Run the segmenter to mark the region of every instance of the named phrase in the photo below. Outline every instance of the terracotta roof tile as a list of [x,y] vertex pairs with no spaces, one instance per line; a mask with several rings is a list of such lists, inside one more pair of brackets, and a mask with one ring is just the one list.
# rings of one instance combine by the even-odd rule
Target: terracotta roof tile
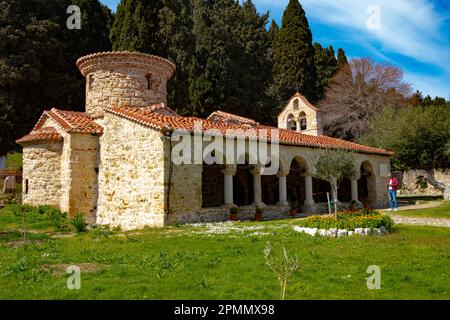
[[235,124],[239,125],[240,124],[254,126],[258,125],[258,124],[255,120],[248,118],[221,111],[220,110],[212,113],[208,116],[207,120],[214,121],[221,121],[225,122],[229,124]]
[[94,121],[100,117],[90,117],[86,112],[64,111],[53,108],[49,111],[44,111],[41,117],[35,126],[34,129],[40,128],[42,126],[46,119],[50,118],[56,122],[63,130],[69,133],[99,134],[103,133],[103,128]]
[[29,134],[15,141],[19,144],[24,144],[33,142],[46,141],[62,141],[63,137],[57,132],[55,128],[51,127],[45,127],[37,129],[33,129]]
[[[193,117],[187,117],[176,115],[169,115],[152,112],[150,108],[142,108],[124,106],[120,107],[113,107],[105,108],[105,111],[134,121],[156,129],[161,130],[165,127],[169,127],[174,130],[179,129],[185,129],[192,133],[195,128],[195,123],[201,123],[203,132],[207,130],[217,130],[225,135],[227,130],[235,130],[239,129],[243,132],[239,135],[242,138],[248,138],[253,136],[252,131],[246,132],[249,128],[244,125],[234,125],[221,121],[215,121]],[[268,130],[268,141],[273,141],[270,135],[272,130],[278,132],[280,144],[302,146],[316,148],[330,148],[350,150],[363,153],[386,155],[389,156],[394,154],[385,150],[362,145],[343,140],[333,138],[326,136],[313,136],[290,130],[261,125],[257,125],[253,132],[257,134],[263,129]]]

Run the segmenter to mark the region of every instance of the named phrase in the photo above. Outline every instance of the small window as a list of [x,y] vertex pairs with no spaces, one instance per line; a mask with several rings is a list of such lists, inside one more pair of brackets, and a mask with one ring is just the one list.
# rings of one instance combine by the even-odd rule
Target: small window
[[147,90],[151,90],[151,74],[147,74],[146,76],[147,84]]
[[92,89],[93,77],[91,73],[90,75],[89,73],[87,82],[88,84],[88,91],[90,91]]
[[303,111],[300,115],[299,119],[300,121],[300,130],[303,131],[307,129],[307,120],[306,115]]
[[29,180],[27,179],[25,179],[24,187],[25,191],[25,194],[28,194],[29,188]]
[[299,110],[299,103],[298,99],[295,99],[293,102],[293,109],[295,110]]

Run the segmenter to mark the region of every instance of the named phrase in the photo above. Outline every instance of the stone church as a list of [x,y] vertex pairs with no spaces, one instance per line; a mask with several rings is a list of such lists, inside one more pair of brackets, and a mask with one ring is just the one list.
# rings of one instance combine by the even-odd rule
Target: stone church
[[[54,108],[44,112],[31,132],[17,141],[23,148],[23,202],[32,205],[53,205],[72,215],[84,213],[88,222],[112,227],[119,226],[125,230],[153,226],[162,227],[173,223],[206,222],[227,220],[230,206],[238,206],[240,219],[253,217],[256,206],[262,207],[265,219],[286,215],[290,206],[295,206],[303,213],[319,212],[324,209],[330,187],[326,182],[314,178],[316,158],[323,148],[353,150],[357,174],[341,183],[338,199],[342,204],[350,202],[368,202],[375,206],[385,205],[387,196],[385,185],[390,166],[391,152],[324,136],[321,127],[321,112],[297,92],[278,116],[278,128],[268,126],[247,118],[219,111],[213,113],[205,119],[179,115],[167,106],[166,84],[176,70],[173,63],[160,57],[134,52],[102,52],[80,58],[77,62],[78,69],[86,78],[86,97],[85,112],[66,111]],[[227,129],[241,132],[231,139],[241,141],[248,148],[252,141],[264,140],[249,132],[271,131],[265,143],[278,146],[277,152],[269,154],[270,165],[276,164],[277,171],[267,173],[267,163],[251,163],[246,155],[240,160],[237,152],[232,162],[214,161],[176,164],[172,156],[181,139],[174,139],[172,134],[178,130],[186,131],[190,139],[210,131],[224,133],[223,137],[215,136],[215,140],[231,140],[226,135]],[[200,149],[193,149],[203,155],[207,145],[201,140]],[[223,154],[210,152],[215,159],[224,158]]]

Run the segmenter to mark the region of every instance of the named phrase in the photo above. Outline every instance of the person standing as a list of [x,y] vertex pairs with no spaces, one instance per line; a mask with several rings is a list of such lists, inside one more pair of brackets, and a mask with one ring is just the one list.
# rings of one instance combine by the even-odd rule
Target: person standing
[[389,199],[390,208],[389,211],[393,210],[398,211],[397,191],[398,187],[398,178],[393,175],[390,171],[389,176],[388,182],[387,184]]

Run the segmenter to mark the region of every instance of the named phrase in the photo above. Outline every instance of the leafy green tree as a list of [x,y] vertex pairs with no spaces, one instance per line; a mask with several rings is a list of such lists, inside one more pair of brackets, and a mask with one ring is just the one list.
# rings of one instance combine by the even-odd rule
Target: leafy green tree
[[334,206],[335,217],[337,220],[337,204],[338,200],[337,197],[340,182],[346,178],[351,178],[355,173],[355,163],[354,156],[351,152],[340,150],[325,149],[320,155],[316,163],[316,171],[315,176],[319,179],[329,182],[331,187]]
[[281,102],[286,100],[294,93],[296,88],[312,102],[316,101],[316,68],[314,62],[314,48],[312,44],[312,34],[304,11],[298,0],[290,0],[288,5],[284,12],[282,20],[282,26],[278,35],[274,51],[275,64],[274,68],[276,73],[272,90],[272,94]]
[[[85,54],[103,50],[109,50],[108,30],[111,14],[108,9],[95,0],[49,0],[44,2],[39,0],[2,0],[0,4],[0,111],[0,156],[16,148],[15,140],[29,131],[38,119],[43,110],[55,106],[79,110],[84,110],[84,80],[75,66],[75,62],[78,57]],[[81,30],[69,30],[66,26],[67,15],[66,10],[70,4],[79,5],[82,13]]]
[[392,165],[395,170],[407,170],[411,169],[420,170],[424,170],[424,176],[426,176],[430,184],[443,191],[446,198],[450,198],[450,187],[441,182],[436,180],[434,176],[434,170],[439,169],[446,169],[450,168],[450,109],[444,106],[428,106],[412,108],[402,109],[396,112],[392,107],[387,107],[384,111],[374,118],[369,131],[362,137],[361,142],[377,147],[393,150],[396,154],[392,159]]

